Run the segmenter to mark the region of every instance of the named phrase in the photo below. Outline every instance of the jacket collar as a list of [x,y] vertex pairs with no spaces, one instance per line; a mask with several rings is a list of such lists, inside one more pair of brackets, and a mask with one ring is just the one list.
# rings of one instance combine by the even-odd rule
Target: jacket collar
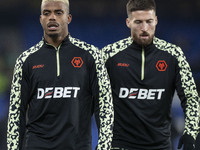
[[[70,34],[68,34],[63,40],[61,43],[63,45],[69,42],[69,38]],[[44,37],[42,37],[43,42],[44,40],[45,45],[49,45],[47,46],[52,45],[50,44],[46,41]]]

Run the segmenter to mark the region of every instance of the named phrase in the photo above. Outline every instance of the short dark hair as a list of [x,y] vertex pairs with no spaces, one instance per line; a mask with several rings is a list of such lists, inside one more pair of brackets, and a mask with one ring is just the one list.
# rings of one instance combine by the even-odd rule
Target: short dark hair
[[128,17],[133,11],[142,10],[154,10],[156,13],[156,4],[154,0],[129,0],[126,6],[127,13]]

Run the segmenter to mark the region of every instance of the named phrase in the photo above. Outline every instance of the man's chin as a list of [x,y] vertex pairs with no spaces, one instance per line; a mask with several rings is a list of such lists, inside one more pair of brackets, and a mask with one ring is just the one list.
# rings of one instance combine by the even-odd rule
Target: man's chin
[[58,34],[56,33],[49,33],[48,36],[52,38],[57,38],[58,36]]
[[153,39],[154,38],[149,38],[147,39],[137,39],[136,42],[137,43],[140,45],[146,46],[152,43]]
[[143,40],[141,41],[141,45],[146,46],[152,43],[152,39],[147,39],[149,40]]

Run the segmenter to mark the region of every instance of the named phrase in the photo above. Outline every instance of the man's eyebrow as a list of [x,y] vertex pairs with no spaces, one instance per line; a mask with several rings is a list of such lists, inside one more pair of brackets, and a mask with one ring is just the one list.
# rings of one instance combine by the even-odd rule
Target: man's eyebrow
[[[65,11],[61,9],[58,9],[54,10],[54,12],[58,12],[59,11],[63,12]],[[45,9],[41,12],[51,12],[51,10]]]
[[61,9],[57,9],[54,11],[64,11]]
[[50,12],[50,10],[45,9],[41,12]]
[[60,12],[64,13],[64,10],[62,9],[57,9],[53,11],[56,12]]
[[138,19],[134,20],[135,22],[139,21],[143,21],[141,19]]

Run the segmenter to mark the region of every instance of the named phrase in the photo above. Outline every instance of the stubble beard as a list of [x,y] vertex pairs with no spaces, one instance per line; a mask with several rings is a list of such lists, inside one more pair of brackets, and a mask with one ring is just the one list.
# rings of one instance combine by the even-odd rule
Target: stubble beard
[[[140,36],[139,34],[139,36],[135,34],[132,34],[133,40],[138,44],[144,46],[146,46],[152,43],[154,37],[154,33],[153,35],[149,35],[148,33],[148,39],[142,39]],[[147,34],[146,32],[145,34]]]
[[49,37],[53,39],[57,39],[59,35],[57,33],[51,34],[53,33],[47,35],[49,36]]

